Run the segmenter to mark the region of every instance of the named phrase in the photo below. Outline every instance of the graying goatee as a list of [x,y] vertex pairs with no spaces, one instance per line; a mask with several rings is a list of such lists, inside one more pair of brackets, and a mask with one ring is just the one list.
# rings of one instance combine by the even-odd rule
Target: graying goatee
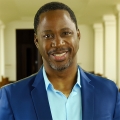
[[59,66],[54,64],[55,63],[51,63],[49,60],[49,63],[50,67],[54,69],[54,70],[61,71],[67,68],[71,65],[72,61],[72,59],[69,59],[69,60],[66,64],[62,65]]

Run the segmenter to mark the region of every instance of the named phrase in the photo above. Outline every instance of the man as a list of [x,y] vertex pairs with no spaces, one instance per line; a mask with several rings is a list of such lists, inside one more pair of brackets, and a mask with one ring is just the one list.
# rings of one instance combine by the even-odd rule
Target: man
[[35,38],[34,40],[35,44],[43,58],[43,65],[38,73],[22,80],[13,84],[1,88],[0,93],[0,120],[120,120],[120,95],[116,86],[113,82],[104,78],[93,75],[86,72],[81,69],[77,64],[77,60],[76,55],[79,48],[80,34],[77,24],[76,18],[73,12],[69,7],[62,3],[56,2],[52,2],[46,4],[39,9],[35,16],[34,22]]

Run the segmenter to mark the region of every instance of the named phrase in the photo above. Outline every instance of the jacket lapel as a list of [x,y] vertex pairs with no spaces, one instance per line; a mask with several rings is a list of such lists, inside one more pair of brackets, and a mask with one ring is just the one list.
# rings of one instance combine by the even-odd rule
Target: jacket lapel
[[52,120],[52,118],[49,105],[47,94],[45,87],[44,79],[43,77],[42,68],[41,68],[37,75],[33,84],[34,88],[31,92],[33,102],[37,116],[38,120]]
[[93,120],[94,114],[94,86],[90,84],[91,81],[86,75],[82,69],[80,68],[81,83],[81,93],[82,97],[81,95],[82,99],[82,120]]
[[[33,100],[33,102],[35,109],[38,119],[39,120],[52,120],[52,117],[49,104],[47,94],[45,87],[44,79],[43,77],[42,68],[41,68],[37,75],[33,84],[34,89],[31,91],[31,95]],[[80,71],[81,80],[81,84],[82,88],[81,86],[82,102],[82,120],[93,120],[94,114],[94,86],[90,83],[91,81],[86,75],[83,70],[79,67]]]

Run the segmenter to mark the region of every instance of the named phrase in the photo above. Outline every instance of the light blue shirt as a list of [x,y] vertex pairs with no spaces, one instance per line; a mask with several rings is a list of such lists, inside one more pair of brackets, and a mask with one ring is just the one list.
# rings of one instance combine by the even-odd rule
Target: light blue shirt
[[53,120],[82,120],[82,110],[81,93],[80,76],[80,72],[78,68],[77,78],[77,82],[74,86],[71,93],[70,94],[68,98],[61,92],[57,90],[55,90],[51,82],[48,80],[44,67],[43,68],[43,75],[45,82],[46,89],[48,97],[50,107]]

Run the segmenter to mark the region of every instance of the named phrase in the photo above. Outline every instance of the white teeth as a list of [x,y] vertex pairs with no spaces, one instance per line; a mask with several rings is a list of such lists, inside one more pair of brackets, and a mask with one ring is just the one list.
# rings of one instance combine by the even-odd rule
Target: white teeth
[[59,57],[65,55],[67,53],[62,53],[60,54],[54,54],[54,56],[58,56]]

